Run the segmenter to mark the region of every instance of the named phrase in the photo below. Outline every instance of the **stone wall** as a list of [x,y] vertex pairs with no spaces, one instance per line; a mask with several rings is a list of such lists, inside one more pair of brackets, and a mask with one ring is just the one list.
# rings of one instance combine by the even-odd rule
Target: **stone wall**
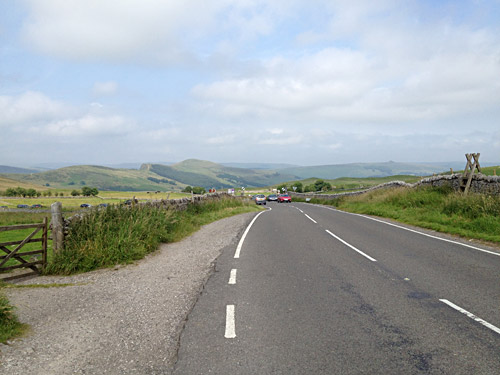
[[[437,187],[448,186],[456,191],[460,191],[460,182],[463,176],[462,174],[454,174],[450,175],[441,175],[425,178],[418,182],[411,184],[401,181],[394,181],[378,185],[369,189],[351,192],[347,192],[334,194],[300,193],[288,192],[292,196],[304,198],[335,199],[343,197],[363,194],[375,190],[388,188],[401,187],[411,188],[421,186],[430,186]],[[480,174],[475,174],[471,182],[470,192],[488,194],[500,194],[500,176],[487,176]]]

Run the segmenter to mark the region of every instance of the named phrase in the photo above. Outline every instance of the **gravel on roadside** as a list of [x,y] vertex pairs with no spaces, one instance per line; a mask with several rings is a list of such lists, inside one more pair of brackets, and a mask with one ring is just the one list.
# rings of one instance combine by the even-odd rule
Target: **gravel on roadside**
[[14,340],[7,345],[0,344],[0,374],[7,375],[124,374],[170,374],[175,363],[180,336],[186,319],[213,270],[217,258],[226,247],[235,248],[239,237],[255,213],[249,213],[228,218],[206,225],[193,235],[177,243],[161,245],[159,250],[134,264],[65,277],[44,276],[18,282],[18,284],[38,284],[71,283],[71,286],[42,288],[7,288],[6,293],[21,322],[29,324],[32,330],[24,337]]

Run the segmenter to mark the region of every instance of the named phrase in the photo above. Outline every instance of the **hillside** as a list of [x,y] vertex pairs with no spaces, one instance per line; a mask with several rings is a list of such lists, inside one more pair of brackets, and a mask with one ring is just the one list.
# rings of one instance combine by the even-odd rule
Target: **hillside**
[[48,189],[48,187],[20,181],[0,176],[0,191],[4,191],[10,188],[15,188],[20,187],[26,189],[30,189],[32,188],[38,191],[43,191]]
[[333,179],[341,177],[382,177],[398,175],[403,175],[426,176],[443,172],[450,169],[446,165],[432,164],[410,163],[398,163],[393,161],[382,163],[359,163],[315,166],[299,167],[280,169],[280,173],[292,174],[304,178],[309,178],[314,177],[326,179]]
[[215,188],[220,189],[243,186],[246,187],[260,187],[267,186],[297,178],[297,176],[281,173],[271,170],[258,170],[242,168],[228,167],[212,162],[193,159],[189,159],[179,163],[169,166],[157,164],[144,164],[141,168],[155,173],[162,176],[176,180],[188,185],[195,186],[202,186],[206,188]]
[[23,168],[15,167],[10,166],[0,165],[0,174],[22,174],[35,173],[40,172],[40,170]]
[[185,186],[175,181],[170,180],[158,175],[145,170],[123,169],[117,169],[99,166],[88,166],[78,165],[39,173],[27,174],[15,174],[3,175],[9,178],[27,183],[42,185],[47,185],[53,188],[79,189],[83,186],[91,186],[103,190],[130,191],[165,191],[180,190]]

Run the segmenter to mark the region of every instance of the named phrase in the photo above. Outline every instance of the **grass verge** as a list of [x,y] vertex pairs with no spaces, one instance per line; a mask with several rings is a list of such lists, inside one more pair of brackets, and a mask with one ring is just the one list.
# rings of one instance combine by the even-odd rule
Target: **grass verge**
[[487,241],[500,244],[500,196],[494,196],[479,194],[464,195],[447,188],[420,187],[412,189],[403,188],[393,189],[383,189],[356,196],[343,197],[331,200],[312,199],[310,203],[327,204],[349,212],[371,215],[389,218],[405,223],[445,233],[449,233],[463,237]]
[[20,323],[18,319],[14,313],[14,307],[10,305],[10,304],[6,296],[3,293],[0,285],[0,343],[5,344],[11,338],[20,336],[26,332],[29,328],[27,324]]
[[86,272],[100,268],[133,262],[156,250],[160,243],[175,242],[190,235],[204,225],[222,218],[246,212],[255,211],[259,209],[255,204],[238,199],[225,198],[218,200],[192,205],[185,211],[179,211],[160,209],[150,205],[139,205],[134,207],[118,206],[109,206],[104,209],[92,210],[79,221],[73,223],[69,234],[66,238],[64,250],[50,257],[44,273],[67,275],[80,272]]

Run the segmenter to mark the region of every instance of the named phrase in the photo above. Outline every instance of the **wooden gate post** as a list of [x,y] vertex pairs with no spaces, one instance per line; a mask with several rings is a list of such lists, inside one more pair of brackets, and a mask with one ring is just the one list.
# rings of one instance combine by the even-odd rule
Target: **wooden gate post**
[[62,202],[56,202],[51,205],[52,225],[52,245],[54,253],[56,253],[63,250],[64,243],[64,239],[62,209]]

